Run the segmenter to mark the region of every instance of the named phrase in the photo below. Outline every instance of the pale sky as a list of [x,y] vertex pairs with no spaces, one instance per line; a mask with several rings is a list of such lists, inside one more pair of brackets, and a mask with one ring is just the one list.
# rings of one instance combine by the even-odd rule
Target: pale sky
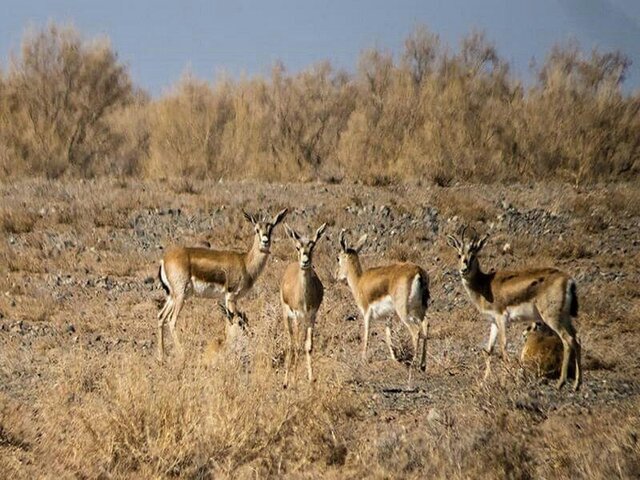
[[289,71],[295,72],[322,60],[329,60],[337,67],[352,70],[362,49],[374,47],[400,52],[405,38],[417,24],[423,24],[451,46],[457,46],[462,38],[473,29],[483,30],[521,78],[528,79],[532,57],[540,64],[552,44],[571,39],[577,39],[583,48],[620,49],[634,61],[626,83],[627,90],[640,89],[640,0],[338,0],[238,0],[234,1],[102,0],[0,0],[0,58],[5,71],[9,52],[18,50],[24,30],[30,26],[41,27],[51,20],[61,23],[72,23],[86,36],[107,35],[122,61],[128,64],[135,83],[155,95],[160,94],[177,81],[187,68],[200,78],[211,79],[223,71],[232,75],[268,73],[275,60],[282,60]]

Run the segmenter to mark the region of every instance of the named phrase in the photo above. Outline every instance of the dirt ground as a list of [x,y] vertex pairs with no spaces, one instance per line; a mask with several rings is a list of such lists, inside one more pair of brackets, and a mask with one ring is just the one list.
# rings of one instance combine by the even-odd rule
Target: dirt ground
[[[288,477],[301,478],[426,477],[445,478],[639,478],[640,469],[640,188],[636,183],[577,188],[563,184],[497,186],[467,185],[444,188],[420,185],[368,187],[362,185],[112,181],[25,181],[0,185],[0,473],[12,478],[143,478],[154,477],[225,478]],[[248,249],[253,232],[239,209],[272,214],[289,207],[286,222],[305,233],[326,222],[330,225],[316,252],[313,262],[326,290],[318,320],[314,355],[318,380],[308,386],[301,369],[294,387],[281,389],[284,339],[277,289],[285,266],[296,257],[282,226],[275,230],[271,258],[253,290],[239,304],[249,317],[251,350],[249,364],[203,354],[224,331],[216,299],[188,299],[179,323],[186,352],[184,362],[174,355],[170,341],[165,364],[155,362],[156,315],[164,294],[157,279],[158,263],[168,245],[193,245],[206,240],[216,249]],[[484,270],[557,265],[577,281],[580,311],[575,323],[584,352],[584,387],[578,392],[554,389],[554,380],[538,378],[518,365],[524,323],[509,325],[509,362],[494,358],[492,376],[483,383],[484,359],[481,352],[490,327],[471,305],[457,275],[455,255],[444,239],[464,222],[492,235],[480,258]],[[383,321],[374,322],[368,362],[360,361],[362,320],[348,287],[334,281],[340,228],[354,240],[365,232],[370,235],[361,260],[366,267],[399,260],[415,261],[430,273],[432,303],[427,313],[431,324],[426,372],[409,374],[406,363],[411,357],[408,334],[397,320],[392,333],[401,363],[387,359]]]

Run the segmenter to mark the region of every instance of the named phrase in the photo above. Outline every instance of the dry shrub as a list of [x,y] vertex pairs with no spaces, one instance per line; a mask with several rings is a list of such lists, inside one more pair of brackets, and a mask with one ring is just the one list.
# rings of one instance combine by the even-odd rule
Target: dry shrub
[[174,176],[305,181],[312,179],[348,179],[376,185],[423,178],[442,187],[458,181],[509,182],[536,179],[560,179],[580,184],[604,180],[637,178],[640,156],[640,95],[625,93],[621,86],[630,61],[619,52],[583,52],[576,44],[556,45],[538,70],[537,82],[526,89],[511,72],[508,64],[484,34],[472,31],[455,50],[440,42],[439,37],[420,25],[409,35],[399,58],[383,50],[371,49],[362,53],[354,75],[334,70],[327,61],[296,74],[288,73],[282,63],[275,63],[270,76],[235,80],[223,77],[211,83],[186,74],[171,92],[153,102],[132,86],[127,72],[105,41],[84,42],[75,31],[54,26],[25,36],[21,57],[14,60],[0,84],[0,167],[5,173],[58,175],[141,175],[164,178]]
[[325,464],[335,463],[342,446],[340,428],[346,416],[355,414],[357,405],[338,379],[328,378],[330,369],[323,369],[324,381],[311,386],[301,383],[292,390],[282,390],[280,377],[265,358],[255,360],[249,372],[243,373],[241,366],[231,361],[217,362],[215,369],[194,361],[187,364],[158,366],[148,357],[144,359],[128,356],[108,360],[109,374],[95,366],[88,368],[80,360],[89,352],[75,351],[59,364],[59,373],[65,380],[59,384],[54,400],[44,405],[43,414],[48,425],[42,453],[50,456],[55,468],[82,476],[171,476],[198,477],[231,474],[249,466],[260,475],[275,475],[300,471],[309,463],[324,459]]
[[110,112],[130,101],[132,87],[126,68],[118,62],[116,55],[105,38],[86,42],[72,27],[60,28],[52,24],[44,29],[27,33],[24,38],[20,56],[12,59],[1,90],[0,117],[2,124],[2,140],[7,147],[10,160],[3,163],[8,174],[36,174],[57,177],[69,170],[78,175],[90,175],[107,172],[99,164],[121,142],[105,118]]

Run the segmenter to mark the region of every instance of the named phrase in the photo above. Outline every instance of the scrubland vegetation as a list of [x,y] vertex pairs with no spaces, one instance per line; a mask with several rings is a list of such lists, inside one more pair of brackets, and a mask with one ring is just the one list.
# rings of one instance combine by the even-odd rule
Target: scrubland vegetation
[[[22,179],[1,186],[0,197],[0,471],[11,478],[319,478],[637,478],[640,473],[640,354],[640,245],[637,234],[640,217],[640,192],[632,183],[580,188],[560,183],[488,188],[482,184],[453,187],[251,183],[192,180],[189,184],[130,179]],[[194,245],[205,239],[217,248],[241,249],[251,243],[253,232],[240,211],[258,212],[268,203],[269,213],[288,206],[287,223],[303,231],[326,221],[330,224],[314,255],[314,265],[325,286],[325,300],[319,311],[313,356],[316,383],[308,386],[302,361],[297,383],[283,390],[285,336],[277,290],[286,265],[297,257],[281,226],[275,228],[271,258],[253,290],[239,304],[249,321],[248,352],[213,354],[223,337],[225,321],[214,299],[189,298],[181,315],[181,336],[187,354],[183,363],[168,343],[168,358],[162,366],[155,361],[157,312],[165,295],[156,278],[162,250],[171,244]],[[521,368],[518,361],[523,323],[509,326],[509,363],[494,359],[492,377],[483,384],[484,358],[481,352],[489,327],[471,305],[456,273],[457,259],[443,237],[456,230],[463,220],[493,234],[481,257],[485,269],[555,264],[576,278],[581,309],[575,324],[583,347],[584,386],[577,394]],[[404,258],[421,264],[431,275],[430,331],[426,373],[407,374],[412,350],[409,336],[399,321],[393,323],[393,340],[400,363],[389,360],[384,339],[384,321],[373,322],[368,364],[360,361],[362,321],[348,288],[334,281],[339,230],[344,227],[354,236],[369,233],[362,260],[366,267]]]
[[[337,72],[327,62],[295,74],[276,64],[269,78],[201,80],[188,76],[156,99],[135,86],[106,39],[86,40],[72,29],[52,26],[27,34],[22,49],[0,73],[0,470],[2,478],[590,478],[640,478],[640,191],[638,187],[640,96],[620,88],[628,61],[620,53],[584,52],[572,44],[555,48],[537,69],[538,77],[529,87],[521,84],[483,34],[472,34],[455,50],[421,27],[414,30],[398,58],[378,49],[363,52],[354,73]],[[276,227],[270,260],[251,292],[238,303],[250,323],[247,351],[232,354],[223,348],[224,320],[214,299],[189,298],[181,315],[181,338],[187,354],[182,362],[167,344],[167,362],[155,362],[157,312],[165,296],[157,279],[159,258],[169,245],[210,245],[221,250],[248,248],[253,234],[241,211],[272,213],[287,206],[289,225],[306,232],[327,221],[329,226],[314,254],[314,266],[326,289],[314,341],[314,384],[308,385],[301,365],[297,383],[282,389],[285,344],[278,289],[286,265],[297,257],[281,226]],[[456,271],[457,260],[444,239],[464,222],[492,235],[480,258],[484,269],[557,265],[577,281],[580,311],[575,323],[583,349],[584,387],[578,392],[555,390],[553,382],[519,365],[522,324],[509,326],[509,361],[494,360],[492,377],[481,383],[488,325],[470,304]],[[397,260],[415,261],[430,273],[432,297],[426,373],[407,374],[412,351],[408,334],[397,320],[392,328],[398,363],[388,360],[383,321],[373,322],[368,363],[360,361],[362,322],[349,289],[334,280],[340,228],[355,238],[368,233],[362,259],[365,268]]]
[[164,178],[175,176],[220,179],[252,178],[273,181],[356,180],[376,185],[417,178],[444,186],[456,181],[505,182],[554,178],[576,183],[635,178],[640,159],[640,98],[638,93],[625,93],[621,88],[629,61],[621,52],[585,51],[571,43],[554,47],[535,70],[535,80],[524,86],[485,35],[471,32],[457,47],[447,46],[425,28],[419,26],[407,37],[403,51],[395,57],[383,49],[364,50],[353,73],[334,70],[328,61],[296,73],[288,73],[285,66],[276,62],[270,75],[234,79],[223,76],[210,82],[188,75],[154,100],[133,84],[127,69],[105,39],[87,40],[73,29],[52,26],[26,34],[20,51],[16,53],[0,78],[0,169],[4,175],[81,176],[113,175]]

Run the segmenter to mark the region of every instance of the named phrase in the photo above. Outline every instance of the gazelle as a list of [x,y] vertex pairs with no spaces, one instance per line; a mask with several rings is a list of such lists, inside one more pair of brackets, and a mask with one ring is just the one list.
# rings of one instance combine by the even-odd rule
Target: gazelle
[[270,253],[271,238],[274,227],[281,222],[287,213],[287,209],[283,209],[271,220],[258,220],[253,216],[243,211],[244,217],[253,225],[255,232],[253,244],[248,252],[220,251],[204,248],[177,247],[168,251],[160,262],[159,277],[167,294],[165,303],[158,315],[157,333],[158,337],[158,360],[162,361],[164,354],[164,342],[163,327],[169,318],[169,327],[175,347],[182,355],[182,347],[176,331],[176,324],[185,299],[190,292],[199,296],[211,296],[217,293],[224,293],[225,307],[232,313],[236,313],[236,301],[250,290],[265,266]]
[[215,359],[219,354],[235,354],[238,359],[244,360],[247,355],[247,344],[246,339],[248,336],[248,324],[246,315],[241,312],[231,312],[224,304],[220,303],[219,306],[225,318],[225,328],[224,337],[215,339],[208,343],[204,355],[205,362],[209,363]]
[[581,349],[571,317],[576,317],[578,312],[578,301],[575,281],[565,273],[555,268],[539,268],[516,271],[502,271],[483,273],[477,256],[487,241],[488,235],[480,239],[475,231],[471,239],[465,240],[466,226],[459,237],[447,235],[447,244],[456,250],[459,260],[459,271],[463,285],[473,303],[480,312],[491,319],[490,333],[486,349],[488,355],[485,378],[489,375],[491,354],[499,334],[501,345],[502,355],[506,360],[506,326],[509,320],[520,320],[542,321],[560,336],[563,346],[563,357],[561,373],[557,385],[559,389],[566,383],[571,352],[575,355],[575,374],[574,390],[579,389],[581,382],[580,355]]
[[326,222],[317,229],[312,239],[303,238],[294,230],[285,224],[285,230],[294,243],[299,257],[297,262],[289,264],[285,271],[281,285],[280,294],[284,320],[289,342],[286,354],[284,388],[288,385],[290,370],[293,370],[294,378],[297,365],[300,337],[300,326],[304,332],[304,348],[309,382],[313,382],[311,355],[313,347],[313,332],[315,325],[317,312],[323,299],[324,289],[322,284],[313,267],[312,260],[314,248],[327,226]]
[[[561,372],[561,368],[563,357],[563,345],[561,340],[556,333],[543,323],[537,322],[532,322],[523,332],[524,344],[521,353],[520,359],[521,363],[524,367],[535,371],[538,376],[559,376]],[[569,370],[568,375],[574,377],[575,373],[570,360]],[[572,360],[575,362],[572,355]]]
[[[420,266],[410,263],[399,263],[363,270],[359,258],[359,253],[366,241],[367,235],[363,235],[353,247],[349,247],[345,239],[345,231],[342,230],[339,237],[341,251],[338,258],[338,266],[337,279],[348,284],[356,302],[364,318],[364,334],[362,352],[362,358],[366,361],[370,324],[371,320],[376,317],[392,315],[396,313],[409,331],[412,339],[414,354],[412,365],[414,365],[418,354],[420,340],[422,340],[422,349],[420,367],[423,372],[426,368],[426,348],[429,324],[425,316],[430,296],[428,275]],[[396,360],[391,340],[390,322],[387,320],[385,332],[387,345],[391,359]]]

